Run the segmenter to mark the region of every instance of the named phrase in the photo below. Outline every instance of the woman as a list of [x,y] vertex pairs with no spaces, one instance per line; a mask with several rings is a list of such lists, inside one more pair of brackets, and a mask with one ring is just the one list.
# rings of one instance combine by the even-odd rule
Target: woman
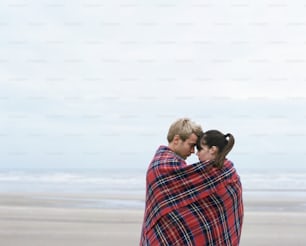
[[226,156],[231,150],[233,147],[235,141],[233,135],[229,133],[225,135],[219,131],[217,130],[211,130],[204,132],[202,136],[198,139],[197,146],[197,155],[200,161],[203,162],[210,161],[211,165],[217,168],[221,168],[223,167]]
[[[204,214],[210,215],[205,218],[212,221],[206,223],[210,225],[212,235],[216,238],[222,239],[216,245],[239,245],[241,233],[244,210],[243,211],[242,188],[240,180],[238,177],[237,181],[224,186],[224,190],[220,190],[210,195],[209,200],[213,201],[212,206],[207,207],[207,209]],[[233,169],[235,174],[239,177],[230,160],[226,159],[226,157],[233,147],[235,142],[233,135],[229,133],[224,134],[217,130],[210,130],[203,133],[202,137],[198,139],[197,148],[197,156],[201,162],[206,163],[208,172],[219,170],[221,173],[227,170]]]

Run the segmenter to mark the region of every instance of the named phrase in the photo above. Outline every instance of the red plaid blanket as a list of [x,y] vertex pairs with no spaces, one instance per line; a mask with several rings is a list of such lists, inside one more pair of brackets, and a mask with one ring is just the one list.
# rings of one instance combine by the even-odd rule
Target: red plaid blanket
[[213,168],[207,163],[199,163],[188,165],[178,156],[165,146],[160,146],[150,164],[147,172],[146,205],[140,245],[209,245],[213,246],[222,245],[239,245],[243,216],[243,212],[242,189],[239,176],[230,161],[226,160],[222,169]]

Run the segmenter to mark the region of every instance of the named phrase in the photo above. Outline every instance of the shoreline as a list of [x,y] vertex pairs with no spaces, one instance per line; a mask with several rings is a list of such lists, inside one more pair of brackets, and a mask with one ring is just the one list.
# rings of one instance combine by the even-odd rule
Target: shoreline
[[[144,212],[143,208],[107,208],[90,206],[84,207],[75,204],[83,201],[98,200],[132,201],[136,200],[143,201],[143,197],[139,195],[109,194],[80,194],[46,193],[0,193],[0,245],[29,246],[49,246],[53,245],[62,246],[89,246],[108,245],[115,246],[124,245],[129,246],[138,245],[141,231],[141,226]],[[300,197],[285,197],[279,196],[267,197],[253,196],[247,195],[245,199],[245,212],[241,242],[240,246],[265,245],[303,245],[306,240],[306,198]]]
[[[33,206],[65,208],[81,208],[104,209],[121,209],[144,210],[145,195],[137,194],[132,194],[122,193],[118,194],[102,193],[101,194],[95,193],[79,193],[39,192],[17,192],[13,193],[7,192],[0,192],[0,205],[3,206],[18,206],[16,205],[33,207]],[[246,212],[247,211],[282,211],[301,212],[306,211],[306,193],[290,193],[286,192],[270,193],[272,192],[244,192],[243,197]]]

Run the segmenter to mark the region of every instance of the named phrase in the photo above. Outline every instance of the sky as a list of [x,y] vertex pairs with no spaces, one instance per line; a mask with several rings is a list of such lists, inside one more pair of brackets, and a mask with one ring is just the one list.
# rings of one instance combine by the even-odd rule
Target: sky
[[[36,1],[2,0],[0,7],[0,168],[146,168],[158,146],[167,143],[166,136],[170,124],[178,118],[187,117],[202,125],[204,130],[217,129],[225,133],[230,132],[236,137],[236,144],[229,156],[240,170],[286,170],[290,169],[299,170],[305,168],[306,153],[304,145],[306,134],[306,30],[305,2],[300,0],[292,1],[166,1],[115,0],[111,1],[58,1],[50,0]],[[196,155],[188,159],[189,164],[197,161]]]

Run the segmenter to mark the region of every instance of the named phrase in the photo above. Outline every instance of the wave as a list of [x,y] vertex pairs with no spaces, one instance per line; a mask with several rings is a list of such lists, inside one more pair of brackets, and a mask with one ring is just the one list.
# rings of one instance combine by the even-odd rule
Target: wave
[[273,174],[269,173],[245,173],[240,175],[243,185],[244,189],[249,190],[293,190],[306,191],[306,173],[298,173],[292,172],[294,173],[277,173]]
[[[24,170],[20,171],[4,170],[0,170],[0,191],[54,191],[81,192],[117,192],[143,193],[145,189],[145,172],[142,170],[59,170]],[[253,173],[241,173],[240,175],[244,190],[253,191],[286,191],[290,190],[299,191],[306,191],[306,173],[298,173],[294,172],[290,173]]]
[[23,189],[38,191],[59,191],[61,190],[69,192],[100,192],[111,192],[115,191],[119,192],[128,191],[139,191],[144,189],[144,178],[142,174],[130,174],[118,173],[118,171],[105,171],[79,170],[74,171],[68,170],[55,171],[45,170],[41,171],[33,170],[27,170],[25,171],[0,171],[0,191],[23,191]]

